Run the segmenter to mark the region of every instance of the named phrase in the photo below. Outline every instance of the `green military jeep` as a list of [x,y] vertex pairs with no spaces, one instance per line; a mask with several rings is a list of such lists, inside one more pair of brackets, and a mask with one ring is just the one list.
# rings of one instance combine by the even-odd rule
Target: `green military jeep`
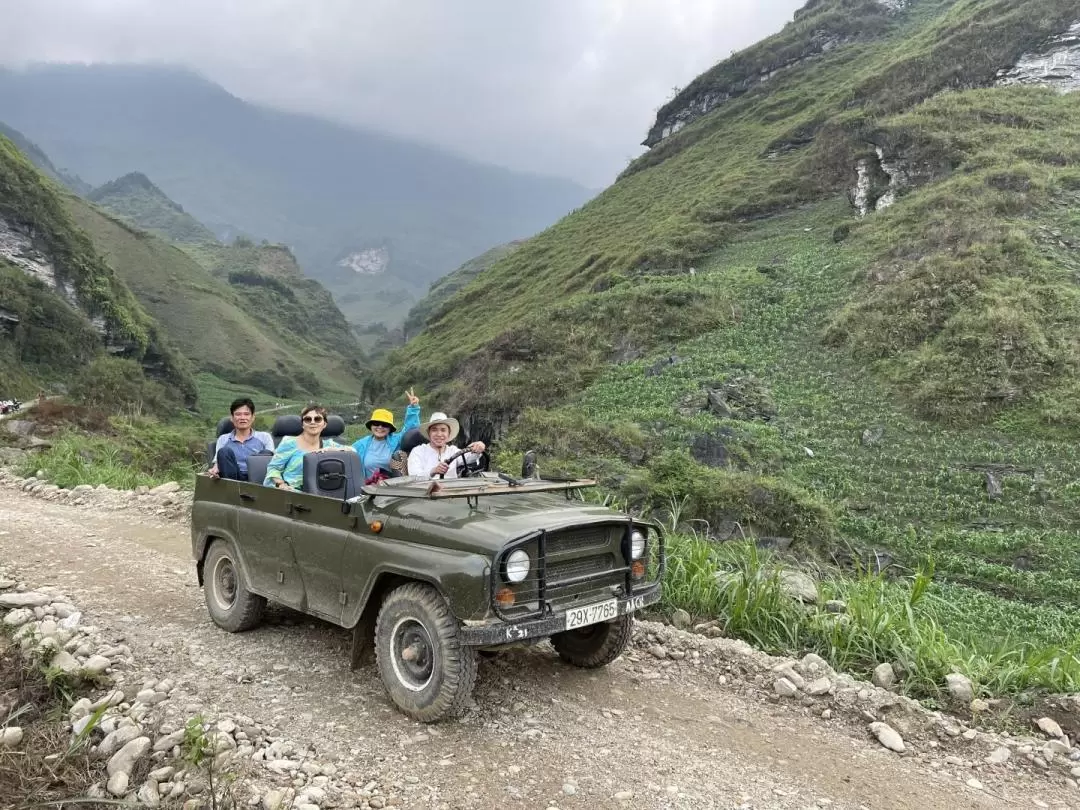
[[[660,527],[584,501],[579,491],[595,482],[520,478],[463,468],[458,479],[391,478],[376,485],[362,485],[357,454],[336,450],[305,456],[303,492],[280,490],[253,483],[198,477],[192,512],[192,550],[210,616],[223,629],[234,633],[256,627],[268,599],[353,630],[352,667],[373,656],[390,699],[407,715],[427,723],[462,711],[474,685],[478,654],[549,639],[558,655],[575,667],[602,667],[620,656],[630,638],[634,612],[659,600],[665,541]],[[268,458],[251,457],[251,477],[259,482]]]

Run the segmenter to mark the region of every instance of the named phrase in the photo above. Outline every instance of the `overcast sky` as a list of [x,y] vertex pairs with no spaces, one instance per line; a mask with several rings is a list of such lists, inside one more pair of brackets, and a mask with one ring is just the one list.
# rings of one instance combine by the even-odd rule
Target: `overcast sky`
[[679,87],[718,61],[782,27],[804,0],[183,0],[0,0],[5,10],[0,36],[0,64],[15,66],[30,62],[161,61],[189,66],[244,99],[320,115],[429,142],[499,165],[570,177],[592,187],[605,186],[640,148],[656,109]]

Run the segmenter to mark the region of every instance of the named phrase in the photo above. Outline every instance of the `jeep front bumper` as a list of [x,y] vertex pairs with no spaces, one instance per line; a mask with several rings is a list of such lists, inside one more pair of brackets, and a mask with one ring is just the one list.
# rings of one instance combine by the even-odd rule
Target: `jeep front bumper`
[[[466,624],[459,629],[459,634],[463,643],[468,646],[492,646],[546,638],[566,630],[567,615],[564,611],[543,617],[524,619],[518,622],[504,621],[496,619],[487,624]],[[631,614],[649,605],[656,603],[661,597],[661,582],[655,582],[642,587],[631,596],[617,599],[618,611],[619,616]]]

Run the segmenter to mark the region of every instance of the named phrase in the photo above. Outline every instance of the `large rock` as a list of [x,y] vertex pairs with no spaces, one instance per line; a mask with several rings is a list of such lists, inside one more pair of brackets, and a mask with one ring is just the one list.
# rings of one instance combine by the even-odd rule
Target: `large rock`
[[141,728],[137,725],[133,724],[119,727],[105,737],[99,745],[98,752],[104,756],[109,756],[121,749],[130,742],[139,738],[142,733]]
[[1064,736],[1063,731],[1058,723],[1050,717],[1042,717],[1037,722],[1037,726],[1043,733],[1052,738],[1059,739]]
[[817,586],[813,578],[803,572],[791,569],[784,569],[778,573],[778,580],[781,590],[790,597],[799,601],[812,604],[817,602],[818,598]]
[[107,765],[107,772],[111,776],[121,773],[130,775],[136,763],[150,751],[152,741],[146,736],[132,739],[111,757]]
[[0,608],[4,608],[39,607],[47,605],[52,601],[52,597],[45,594],[32,591],[24,592],[10,592],[0,593]]
[[890,689],[896,684],[896,674],[892,664],[886,662],[878,665],[874,670],[872,676],[872,682],[874,685],[884,689]]
[[900,734],[888,724],[883,722],[878,721],[869,724],[869,729],[883,746],[897,753],[903,753],[905,749],[905,744]]
[[957,673],[951,673],[946,676],[947,688],[951,696],[957,701],[965,705],[969,705],[974,698],[974,688],[969,678],[963,674]]
[[173,493],[179,491],[181,487],[179,483],[174,481],[170,481],[162,484],[150,490],[150,495],[163,495]]
[[4,431],[9,434],[21,438],[25,438],[30,436],[34,433],[36,426],[34,422],[27,420],[13,420],[9,419],[2,422]]
[[8,726],[0,731],[0,748],[10,748],[18,746],[22,742],[23,736],[23,729],[15,726]]

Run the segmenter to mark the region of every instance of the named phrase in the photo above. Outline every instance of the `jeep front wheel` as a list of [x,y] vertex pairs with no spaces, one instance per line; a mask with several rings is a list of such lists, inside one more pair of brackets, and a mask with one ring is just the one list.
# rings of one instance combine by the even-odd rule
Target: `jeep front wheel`
[[609,622],[603,622],[576,629],[555,634],[551,638],[551,642],[558,655],[565,661],[580,668],[599,668],[611,663],[623,653],[631,638],[633,623],[633,614],[625,614]]
[[477,658],[475,650],[461,643],[457,622],[441,595],[429,585],[410,583],[396,588],[383,600],[376,623],[375,642],[377,663],[381,679],[392,700],[404,714],[422,722],[432,722],[461,713],[472,691],[476,676]]
[[252,629],[260,623],[266,603],[265,598],[252,593],[247,589],[243,574],[231,544],[222,539],[216,539],[208,549],[204,562],[204,596],[211,619],[221,628],[230,632],[240,632]]

